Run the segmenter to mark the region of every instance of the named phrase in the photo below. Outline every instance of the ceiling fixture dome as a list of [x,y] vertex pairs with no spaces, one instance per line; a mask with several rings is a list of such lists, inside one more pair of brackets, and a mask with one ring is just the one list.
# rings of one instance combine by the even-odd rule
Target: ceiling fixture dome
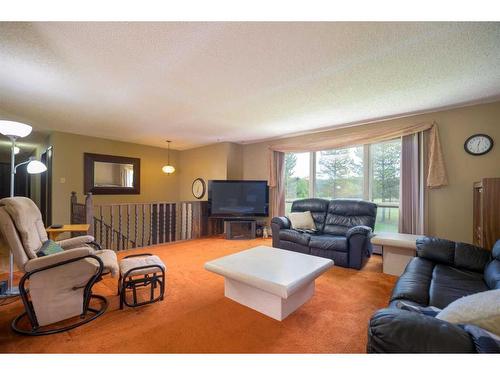
[[167,165],[163,166],[162,169],[163,173],[167,174],[171,174],[175,172],[175,167],[170,164],[170,145],[171,141],[169,140],[167,140],[168,150],[168,154]]

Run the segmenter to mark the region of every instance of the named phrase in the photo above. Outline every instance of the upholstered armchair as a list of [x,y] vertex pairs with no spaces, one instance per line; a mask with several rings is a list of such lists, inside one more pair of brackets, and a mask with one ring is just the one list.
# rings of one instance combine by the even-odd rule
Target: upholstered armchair
[[[118,265],[116,255],[112,250],[96,250],[93,245],[95,245],[93,236],[81,236],[57,242],[64,251],[42,256],[37,255],[41,247],[48,239],[39,209],[30,199],[22,197],[0,199],[0,230],[13,254],[15,263],[24,274],[18,284],[25,311],[13,321],[12,327],[16,332],[29,335],[43,335],[65,331],[89,322],[104,313],[107,307],[107,300],[102,296],[92,294],[92,287],[105,273],[118,274]],[[55,323],[65,321],[54,327]]]

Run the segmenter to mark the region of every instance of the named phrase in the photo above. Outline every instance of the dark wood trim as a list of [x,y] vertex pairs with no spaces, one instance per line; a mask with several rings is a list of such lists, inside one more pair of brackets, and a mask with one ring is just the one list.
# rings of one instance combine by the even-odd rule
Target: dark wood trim
[[[113,195],[136,194],[140,194],[140,158],[135,158],[119,156],[88,153],[84,153],[84,193],[86,194],[90,192],[95,195]],[[133,188],[115,187],[94,187],[94,162],[118,163],[123,164],[132,164],[134,169],[133,180]]]
[[52,161],[53,149],[51,145],[44,151],[41,156],[41,161],[45,164],[47,168],[46,172],[41,174],[41,207],[42,219],[46,226],[50,226],[52,223]]

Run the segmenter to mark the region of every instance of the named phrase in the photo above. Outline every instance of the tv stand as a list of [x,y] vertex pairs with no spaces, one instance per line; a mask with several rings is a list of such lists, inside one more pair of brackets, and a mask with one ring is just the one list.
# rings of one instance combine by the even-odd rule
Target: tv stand
[[224,220],[224,231],[226,234],[226,239],[230,240],[245,239],[256,239],[256,219],[240,218],[232,218]]

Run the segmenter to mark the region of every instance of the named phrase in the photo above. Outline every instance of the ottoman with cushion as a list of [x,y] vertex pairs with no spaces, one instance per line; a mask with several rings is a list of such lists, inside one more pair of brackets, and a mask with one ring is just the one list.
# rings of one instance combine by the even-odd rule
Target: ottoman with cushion
[[[165,274],[166,268],[163,262],[158,256],[150,254],[139,254],[127,256],[120,261],[120,278],[118,284],[118,294],[120,297],[120,310],[125,305],[131,307],[136,307],[156,302],[164,299],[165,281]],[[149,298],[139,302],[137,294],[138,288],[149,287],[150,289]],[[133,302],[129,303],[126,297],[127,290],[132,290]],[[154,293],[158,288],[159,285],[159,293]]]

